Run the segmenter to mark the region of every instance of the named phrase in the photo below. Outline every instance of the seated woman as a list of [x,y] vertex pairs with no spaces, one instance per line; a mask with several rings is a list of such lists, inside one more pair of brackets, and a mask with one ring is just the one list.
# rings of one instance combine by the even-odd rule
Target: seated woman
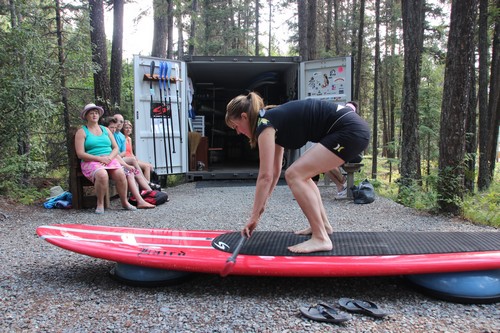
[[104,111],[102,108],[91,103],[86,105],[80,113],[80,118],[86,122],[84,126],[78,130],[75,136],[75,150],[78,157],[81,161],[81,169],[85,177],[94,183],[97,199],[97,206],[95,211],[98,215],[104,213],[104,198],[109,182],[109,176],[115,181],[118,194],[123,208],[129,210],[136,210],[136,208],[127,202],[127,180],[123,168],[115,157],[118,153],[118,148],[112,134],[104,127],[98,124],[99,118],[103,115]]
[[[152,190],[144,176],[136,166],[126,163],[123,158],[119,155],[117,155],[116,158],[123,167],[126,175],[127,176],[128,188],[134,197],[138,197],[138,208],[152,208],[156,206],[150,204],[143,200],[143,196],[148,193],[152,191]],[[117,120],[112,117],[108,117],[101,122],[109,129],[113,135],[117,128]],[[140,192],[141,188],[144,191]]]

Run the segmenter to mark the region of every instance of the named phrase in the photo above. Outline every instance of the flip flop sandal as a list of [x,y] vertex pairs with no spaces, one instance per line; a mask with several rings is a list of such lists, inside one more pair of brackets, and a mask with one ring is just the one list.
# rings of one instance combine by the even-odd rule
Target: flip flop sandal
[[122,207],[123,210],[132,211],[137,211],[137,208],[134,206],[129,204],[127,207]]
[[340,307],[350,312],[364,314],[378,318],[381,318],[387,315],[387,312],[380,309],[375,303],[368,301],[364,300],[360,300],[345,298],[340,298],[339,303]]
[[342,314],[338,312],[333,308],[325,304],[319,304],[308,307],[301,307],[299,309],[303,316],[309,319],[320,322],[337,323],[341,323],[347,321],[352,318],[348,315]]

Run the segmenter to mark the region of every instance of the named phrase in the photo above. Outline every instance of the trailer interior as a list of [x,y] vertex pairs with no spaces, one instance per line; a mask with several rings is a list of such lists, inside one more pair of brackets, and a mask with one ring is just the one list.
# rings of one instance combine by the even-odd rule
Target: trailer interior
[[197,117],[195,123],[199,126],[197,130],[202,131],[205,138],[200,143],[200,149],[208,149],[206,160],[199,161],[195,170],[189,170],[188,175],[188,180],[223,179],[247,179],[256,178],[258,170],[258,149],[250,149],[248,138],[237,134],[225,124],[224,118],[227,103],[235,96],[253,91],[259,93],[264,99],[266,104],[281,104],[287,101],[297,99],[297,78],[300,58],[294,57],[280,57],[276,58],[262,57],[245,58],[241,57],[191,57],[186,60],[188,77],[192,80],[194,90],[192,106]]

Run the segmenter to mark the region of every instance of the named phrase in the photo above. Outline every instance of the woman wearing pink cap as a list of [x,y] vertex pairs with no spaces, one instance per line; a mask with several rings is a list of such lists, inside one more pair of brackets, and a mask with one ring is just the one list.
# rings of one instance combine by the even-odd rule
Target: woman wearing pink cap
[[81,160],[81,167],[83,175],[94,183],[97,199],[97,205],[95,213],[100,214],[104,213],[104,199],[110,176],[115,182],[120,199],[123,208],[129,210],[136,210],[136,208],[127,202],[127,180],[123,168],[115,158],[118,153],[118,147],[112,133],[102,126],[97,123],[104,112],[102,108],[91,103],[86,105],[80,113],[80,118],[87,123],[77,131],[75,138],[75,150],[77,155]]

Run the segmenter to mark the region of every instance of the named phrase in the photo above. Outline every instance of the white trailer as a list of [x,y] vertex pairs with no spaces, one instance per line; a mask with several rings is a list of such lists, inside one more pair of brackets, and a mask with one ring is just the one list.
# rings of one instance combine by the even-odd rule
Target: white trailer
[[[141,56],[134,56],[134,95],[135,147],[138,158],[152,163],[158,175],[179,174],[186,174],[189,180],[214,179],[233,179],[256,178],[258,170],[258,151],[249,149],[248,140],[227,127],[224,121],[225,108],[230,99],[240,94],[256,91],[264,98],[267,104],[281,104],[290,100],[309,98],[324,99],[343,104],[351,99],[352,83],[352,57],[343,57],[304,62],[300,62],[300,57],[217,57],[199,56],[186,58],[180,61]],[[204,137],[199,147],[202,152],[196,170],[189,170],[188,133],[191,129],[203,133]],[[160,71],[166,62],[170,71],[170,88],[161,85],[158,79],[164,71]],[[304,151],[305,147],[297,152],[287,152],[286,159],[288,164]],[[196,114],[196,118],[189,118],[190,110]],[[153,68],[152,80],[150,75]]]

